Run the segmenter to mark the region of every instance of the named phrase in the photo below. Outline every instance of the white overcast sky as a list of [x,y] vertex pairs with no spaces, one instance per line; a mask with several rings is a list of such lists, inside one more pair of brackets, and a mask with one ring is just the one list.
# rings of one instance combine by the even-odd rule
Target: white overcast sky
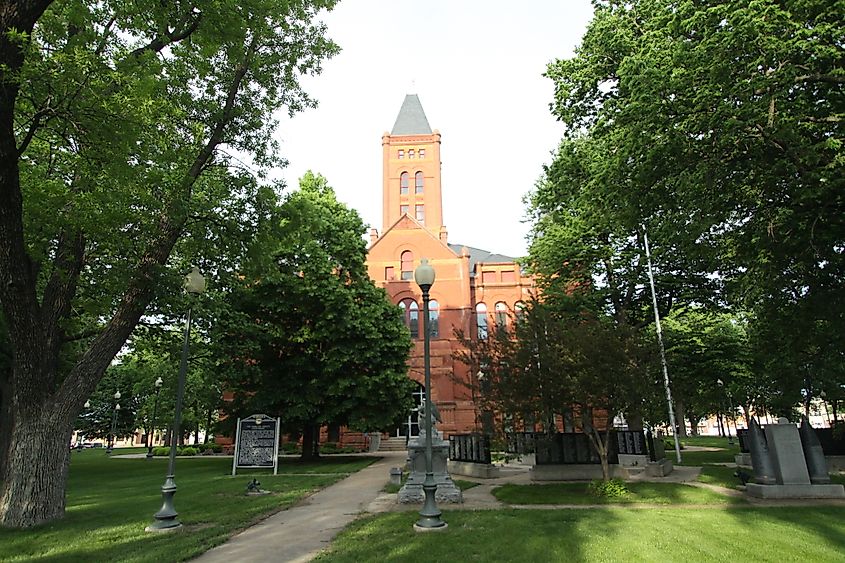
[[562,135],[562,127],[548,111],[553,93],[551,81],[541,76],[547,64],[555,58],[571,57],[593,13],[589,0],[529,0],[522,2],[495,0],[345,0],[324,17],[330,37],[343,49],[339,55],[325,63],[322,75],[302,81],[307,91],[319,101],[319,106],[289,119],[282,115],[277,137],[289,166],[280,173],[292,189],[307,169],[324,174],[342,202],[358,210],[364,221],[381,232],[382,172],[381,135],[392,127],[406,93],[418,93],[430,125],[442,134],[441,150],[444,217],[450,241],[513,256],[524,256],[526,249],[523,195],[531,190]]

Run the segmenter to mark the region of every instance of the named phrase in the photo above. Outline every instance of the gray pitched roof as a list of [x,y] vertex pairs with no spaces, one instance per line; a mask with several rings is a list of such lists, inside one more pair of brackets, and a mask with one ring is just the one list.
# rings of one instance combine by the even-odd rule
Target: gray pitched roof
[[417,94],[408,94],[405,98],[392,130],[391,135],[404,135],[431,134],[432,132]]
[[470,255],[470,261],[469,265],[470,273],[473,274],[477,263],[502,263],[515,262],[515,258],[464,245],[448,243],[450,249],[460,256],[462,247],[466,246]]

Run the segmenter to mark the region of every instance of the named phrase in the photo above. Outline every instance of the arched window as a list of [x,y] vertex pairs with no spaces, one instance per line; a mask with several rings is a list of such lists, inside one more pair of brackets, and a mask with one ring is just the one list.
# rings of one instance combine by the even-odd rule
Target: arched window
[[431,300],[429,303],[429,333],[432,338],[439,338],[439,303],[435,300]]
[[400,256],[401,264],[401,280],[413,280],[413,264],[414,260],[413,253],[407,249],[406,251],[402,252]]
[[517,301],[514,306],[515,312],[515,319],[517,323],[521,322],[524,320],[526,312],[526,304],[522,301]]
[[409,194],[409,176],[408,172],[402,172],[400,176],[400,194]]
[[481,340],[487,339],[488,335],[488,330],[487,307],[483,302],[476,305],[476,322],[478,339]]
[[417,171],[415,175],[415,194],[419,194],[423,193],[424,189],[424,177],[422,171]]
[[403,317],[406,325],[409,329],[412,338],[419,338],[419,308],[416,302],[412,299],[405,299],[400,302],[399,306],[403,313]]
[[508,310],[507,305],[503,302],[497,302],[495,306],[495,317],[496,325],[497,329],[505,329],[507,326],[507,312]]

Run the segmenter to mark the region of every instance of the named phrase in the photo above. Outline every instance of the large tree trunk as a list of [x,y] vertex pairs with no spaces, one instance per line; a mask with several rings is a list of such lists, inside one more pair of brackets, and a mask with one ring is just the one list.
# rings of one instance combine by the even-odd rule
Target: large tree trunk
[[690,431],[692,436],[697,436],[699,435],[698,428],[698,420],[700,420],[696,417],[691,415],[690,417],[689,415],[690,427]]
[[[38,412],[30,416],[18,418],[14,427],[10,442],[8,467],[28,468],[24,471],[6,471],[0,499],[0,526],[19,528],[31,527],[62,517],[65,509],[65,491],[69,461],[69,446],[72,429],[72,423],[44,417]],[[32,501],[39,498],[39,502]]]
[[314,460],[319,456],[315,448],[315,441],[319,441],[319,429],[314,423],[306,423],[303,430],[302,445],[301,460],[306,461]]
[[677,398],[675,402],[676,411],[676,415],[677,427],[676,431],[680,437],[687,437],[686,424],[686,411],[685,406],[683,401]]
[[11,392],[11,387],[8,374],[0,374],[0,480],[6,474],[9,449],[11,442],[12,430],[14,419],[12,415]]

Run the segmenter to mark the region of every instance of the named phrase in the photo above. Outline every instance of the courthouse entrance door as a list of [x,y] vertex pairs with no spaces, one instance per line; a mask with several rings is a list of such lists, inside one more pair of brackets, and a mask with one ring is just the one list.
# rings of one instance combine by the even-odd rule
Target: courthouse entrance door
[[404,437],[408,439],[419,435],[419,414],[418,410],[423,401],[425,394],[424,386],[414,381],[416,387],[412,392],[413,403],[414,405],[408,414],[407,418],[401,425],[396,428],[394,436],[398,437]]

